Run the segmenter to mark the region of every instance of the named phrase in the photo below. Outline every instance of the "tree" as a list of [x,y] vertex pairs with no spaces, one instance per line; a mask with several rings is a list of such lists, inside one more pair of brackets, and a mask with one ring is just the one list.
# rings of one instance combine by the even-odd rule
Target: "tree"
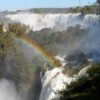
[[61,96],[60,100],[96,100],[100,99],[100,63],[99,63],[97,64],[92,65],[92,67],[88,69],[88,70],[87,72],[89,76],[87,77],[81,77],[76,81],[70,82],[72,83],[68,85],[67,83],[66,89],[60,92]]
[[4,32],[3,31],[3,24],[1,22],[0,27],[0,33]]
[[23,24],[19,23],[12,23],[10,24],[9,25],[9,31],[14,33],[16,35],[22,35],[26,33],[29,28],[29,27]]

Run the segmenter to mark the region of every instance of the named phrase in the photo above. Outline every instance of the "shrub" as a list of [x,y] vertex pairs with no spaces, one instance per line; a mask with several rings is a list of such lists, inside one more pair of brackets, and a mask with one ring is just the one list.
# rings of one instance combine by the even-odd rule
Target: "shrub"
[[71,83],[69,86],[67,83],[66,89],[60,92],[61,96],[60,100],[85,100],[83,99],[88,100],[96,100],[100,99],[100,64],[94,64],[87,72],[89,75],[89,77],[82,77],[77,80],[78,81],[71,82]]
[[16,35],[22,35],[26,33],[27,29],[29,29],[29,26],[23,25],[25,24],[17,23],[10,23],[9,26],[9,31],[12,32]]

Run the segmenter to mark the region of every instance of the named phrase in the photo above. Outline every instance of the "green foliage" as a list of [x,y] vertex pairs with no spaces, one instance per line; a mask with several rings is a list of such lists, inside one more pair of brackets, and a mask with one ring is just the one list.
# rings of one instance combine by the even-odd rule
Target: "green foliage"
[[4,24],[0,23],[0,33],[4,32],[3,31],[3,25]]
[[73,82],[69,85],[67,84],[66,88],[65,90],[60,92],[61,96],[60,100],[85,100],[83,99],[88,100],[96,100],[100,99],[100,64],[94,64],[87,72],[89,75],[89,77],[82,77],[77,80]]
[[[34,64],[27,61],[28,57],[26,60],[25,55],[20,45],[16,43],[18,42],[15,41],[17,41],[16,37],[15,38],[14,34],[16,35],[17,33],[18,32],[22,32],[26,31],[22,29],[25,29],[20,27],[20,26],[17,25],[19,24],[14,24],[14,27],[12,24],[11,30],[8,31],[10,32],[3,32],[1,27],[0,32],[0,65],[1,69],[3,66],[5,69],[6,64],[10,63],[9,64],[9,65],[15,76],[12,75],[11,78],[12,80],[16,80],[16,85],[18,90],[24,91],[28,91],[27,90],[32,87],[30,87],[32,83],[34,78],[33,79],[34,73]],[[0,73],[0,77],[4,76],[2,75],[4,74]],[[15,79],[17,78],[18,80]],[[18,27],[18,30],[17,29]],[[9,62],[6,62],[7,61]]]
[[65,47],[65,49],[68,45],[73,46],[77,45],[77,42],[79,42],[79,40],[84,39],[84,38],[88,33],[88,29],[83,28],[82,29],[80,25],[77,25],[73,27],[69,27],[68,30],[67,30],[60,32],[53,32],[52,30],[48,29],[44,29],[39,31],[35,31],[34,33],[34,31],[30,31],[28,35],[27,33],[28,38],[29,38],[34,41],[42,47],[46,49],[46,50],[50,52],[54,55],[55,55],[61,52],[65,51],[63,47]]
[[[14,44],[14,38],[13,38],[13,34],[17,34],[17,33],[21,35],[23,33],[26,31],[26,26],[22,25],[18,23],[9,24],[9,32],[7,31],[7,32],[5,32],[3,31],[3,24],[0,24],[0,56],[2,57],[2,56],[6,56],[9,50],[15,48],[15,44]],[[12,34],[12,33],[14,33]]]
[[[56,13],[77,13],[90,14],[94,13],[95,14],[100,14],[100,3],[97,4],[99,5],[94,4],[90,5],[82,6],[81,5],[76,7],[66,8],[38,8],[30,9],[29,11],[33,13],[33,12],[36,13],[40,14],[40,13],[44,14],[51,13],[55,14],[54,13],[58,14]],[[97,12],[97,10],[98,10],[98,11]]]
[[13,45],[13,40],[10,33],[0,32],[0,56],[1,58],[7,55],[7,53],[8,49],[12,47]]
[[72,26],[68,27],[67,32],[68,38],[69,36],[70,41],[74,41],[74,42],[78,40],[81,40],[86,34],[87,36],[88,30],[88,29],[81,28],[81,26],[79,25],[74,26],[76,27],[70,27]]
[[70,77],[72,77],[78,73],[78,69],[71,67],[73,66],[67,65],[63,70],[62,72],[65,76],[66,74]]
[[[100,8],[100,5],[87,5],[82,7],[76,7],[76,8],[69,8],[69,11],[70,13],[72,12],[72,13],[79,13],[79,12],[83,14],[100,14],[100,11],[99,8]],[[99,11],[98,11],[99,10]]]
[[10,24],[9,25],[9,31],[15,34],[16,35],[24,35],[29,27],[23,24],[17,23],[12,23]]
[[88,72],[90,76],[94,76],[100,74],[100,63],[96,64],[95,64],[86,72]]
[[[9,67],[12,67],[15,71],[15,72],[17,75],[18,79],[16,83],[17,90],[23,93],[24,92],[28,91],[29,88],[30,90],[34,77],[34,70],[35,66],[33,62],[29,62],[28,59],[29,59],[27,55],[27,59],[24,53],[22,47],[21,49],[21,45],[16,43],[16,41],[14,41],[14,47],[13,47],[9,49],[8,50],[7,56],[8,58],[11,62],[11,66]],[[15,76],[14,78],[16,78]]]

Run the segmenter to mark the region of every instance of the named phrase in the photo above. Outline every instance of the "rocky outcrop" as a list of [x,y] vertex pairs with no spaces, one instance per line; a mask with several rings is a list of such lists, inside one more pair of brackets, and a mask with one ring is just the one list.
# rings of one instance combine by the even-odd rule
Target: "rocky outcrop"
[[79,50],[74,50],[76,51],[73,51],[67,55],[64,59],[66,60],[67,64],[74,65],[74,66],[80,64],[78,65],[83,64],[88,64],[88,60],[87,55],[83,53],[83,52]]

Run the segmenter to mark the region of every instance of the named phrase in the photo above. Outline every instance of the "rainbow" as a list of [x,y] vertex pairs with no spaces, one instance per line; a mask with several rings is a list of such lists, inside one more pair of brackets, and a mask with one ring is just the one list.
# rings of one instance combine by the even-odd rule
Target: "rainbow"
[[60,65],[61,67],[61,64],[59,60],[55,59],[53,55],[45,49],[38,44],[32,40],[31,40],[26,37],[20,37],[22,36],[16,38],[18,38],[19,39],[30,46],[34,49],[46,59],[51,65],[59,67]]

